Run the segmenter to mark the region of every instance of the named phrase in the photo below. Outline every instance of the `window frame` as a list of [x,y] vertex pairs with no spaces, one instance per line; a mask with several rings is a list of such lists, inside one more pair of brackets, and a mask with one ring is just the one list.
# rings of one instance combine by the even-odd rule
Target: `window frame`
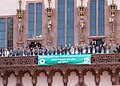
[[[27,9],[28,13],[27,11],[28,19],[28,31],[29,29],[29,10],[28,12],[29,8],[29,4],[34,4],[34,28],[32,29],[34,29],[33,33],[34,31],[33,36],[34,37],[29,37],[29,30],[28,33],[28,39],[29,39],[33,38],[37,36],[37,30],[40,30],[38,29],[37,29],[37,25],[36,20],[37,22],[36,16],[37,18],[36,10],[37,6],[36,8],[37,4],[42,4],[42,26],[40,27],[43,27],[43,2],[41,1],[27,1],[27,5],[26,3],[27,7]],[[39,35],[42,35],[43,28],[39,29],[41,30],[41,34]]]

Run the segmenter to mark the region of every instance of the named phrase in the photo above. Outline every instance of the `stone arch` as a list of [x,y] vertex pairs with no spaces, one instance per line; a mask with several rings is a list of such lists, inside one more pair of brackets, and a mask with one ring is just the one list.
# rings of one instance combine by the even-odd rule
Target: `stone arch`
[[[52,86],[63,86],[64,85],[63,80],[64,76],[62,71],[60,69],[56,70],[52,71],[53,72],[49,74],[53,74],[52,79]],[[59,84],[58,85],[58,83],[59,83]]]
[[17,82],[17,77],[15,76],[17,76],[14,71],[10,71],[12,72],[9,72],[8,79],[8,85],[6,86],[15,86]]
[[[75,86],[75,85],[79,84],[79,75],[80,77],[79,72],[77,69],[68,69],[65,74],[66,78],[67,76],[68,82],[67,84],[71,86]],[[73,79],[73,80],[72,81],[72,79]]]
[[107,71],[110,76],[112,74],[112,70],[109,68],[106,69],[101,69],[100,68],[99,73],[101,76],[103,72],[106,71]]
[[6,71],[7,76],[10,77],[11,73],[12,75],[13,73],[16,78],[16,75],[14,71],[9,71],[11,72]]
[[96,74],[94,69],[84,69],[82,72],[83,75],[87,75],[85,74],[89,71],[93,74],[91,75],[95,75]]
[[71,72],[75,72],[77,77],[78,75],[79,77],[79,71],[76,69],[68,69],[65,74],[67,77],[70,76]]
[[94,70],[92,69],[90,70],[85,70],[83,71],[84,75],[83,73],[84,77],[84,85],[89,86],[96,86],[95,78],[96,74]]
[[114,71],[117,73],[120,72],[120,68],[118,68]]
[[[32,76],[30,72],[31,71],[25,70],[27,71],[22,71],[22,83],[24,86],[32,86]],[[27,85],[27,84],[28,84],[29,85]]]
[[22,76],[23,78],[24,76],[24,74],[28,73],[31,77],[32,75],[29,70],[25,70],[27,71],[20,71],[18,75]]
[[50,71],[49,75],[53,75],[54,76],[56,72],[59,72],[61,76],[63,76],[63,72],[59,69],[58,70],[54,70]]
[[33,74],[33,76],[38,76],[42,73],[46,74],[44,75],[47,76],[48,75],[46,71],[44,70],[38,71],[40,70],[36,70]]
[[48,86],[47,81],[47,77],[48,75],[46,71],[44,70],[40,70],[42,71],[37,71],[34,73],[36,77],[36,82],[37,80],[36,86],[40,86],[38,85],[41,84],[41,86]]

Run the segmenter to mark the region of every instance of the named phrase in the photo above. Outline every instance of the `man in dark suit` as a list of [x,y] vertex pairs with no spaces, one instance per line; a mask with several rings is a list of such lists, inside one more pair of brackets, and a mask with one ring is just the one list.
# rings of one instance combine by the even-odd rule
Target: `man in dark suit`
[[16,52],[16,56],[22,56],[22,52],[19,47]]
[[92,54],[92,49],[91,45],[88,45],[87,48],[87,52],[88,54]]

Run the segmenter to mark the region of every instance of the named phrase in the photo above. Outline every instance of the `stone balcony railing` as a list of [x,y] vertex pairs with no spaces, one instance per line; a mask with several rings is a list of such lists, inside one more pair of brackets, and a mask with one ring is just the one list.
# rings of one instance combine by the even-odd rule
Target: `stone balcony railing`
[[[45,73],[48,78],[48,86],[51,86],[52,82],[52,78],[50,77],[54,76],[55,72],[60,72],[61,74],[64,78],[63,80],[64,86],[67,86],[67,80],[70,73],[72,71],[76,72],[76,73],[79,77],[80,78],[80,82],[78,83],[83,84],[84,82],[84,74],[85,76],[86,72],[91,71],[95,77],[95,81],[96,85],[99,85],[100,79],[100,75],[101,75],[103,71],[108,71],[108,72],[111,76],[111,81],[113,85],[119,84],[118,83],[118,78],[115,77],[119,74],[120,68],[120,54],[96,54],[92,55],[92,64],[90,65],[71,65],[63,64],[65,65],[48,66],[39,66],[37,65],[38,61],[37,60],[37,56],[21,57],[1,57],[0,60],[0,73],[3,77],[7,74],[9,78],[9,73],[14,72],[16,76],[22,77],[26,71],[30,73],[32,77],[37,77],[38,73],[42,72],[46,72]],[[19,78],[17,79],[19,79],[18,81],[21,79]],[[21,83],[16,83],[19,84]],[[22,85],[17,85],[20,86]],[[34,82],[33,84],[35,84]],[[19,76],[20,75],[22,76]]]
[[[37,66],[37,62],[38,64],[37,60],[37,56],[23,56],[21,57],[1,57],[0,60],[0,67],[17,67],[21,66],[19,67],[24,66],[24,67],[27,66],[25,67],[32,66]],[[92,64],[88,66],[99,65],[109,65],[107,64],[112,65],[118,64],[119,66],[120,64],[120,54],[96,54],[92,55]]]

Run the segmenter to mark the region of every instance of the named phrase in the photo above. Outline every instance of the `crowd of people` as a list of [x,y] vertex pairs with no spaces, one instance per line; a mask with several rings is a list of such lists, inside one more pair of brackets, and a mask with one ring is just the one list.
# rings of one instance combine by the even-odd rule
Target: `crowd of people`
[[[97,45],[93,43],[89,44],[90,45],[83,44],[72,46],[69,44],[69,45],[54,47],[48,47],[50,48],[42,46],[41,47],[35,46],[37,47],[28,48],[30,47],[22,48],[23,49],[18,48],[18,49],[13,51],[12,49],[8,50],[6,47],[5,51],[2,47],[0,54],[1,57],[5,57],[18,56],[29,56],[44,55],[56,55],[71,54],[107,54],[111,53],[110,48],[112,47],[106,44],[106,43],[98,45]],[[120,46],[117,46],[115,51],[114,49],[115,54],[116,53],[120,53]]]

